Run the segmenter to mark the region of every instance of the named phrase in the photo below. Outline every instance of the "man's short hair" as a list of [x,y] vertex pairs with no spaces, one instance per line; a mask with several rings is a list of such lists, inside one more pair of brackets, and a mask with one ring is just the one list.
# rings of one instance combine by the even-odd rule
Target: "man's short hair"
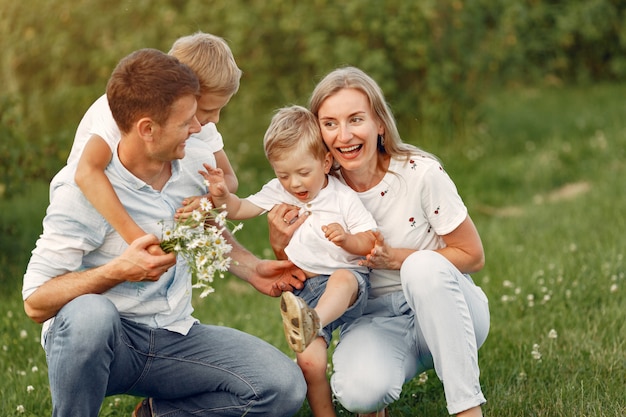
[[198,78],[192,70],[176,58],[155,49],[147,48],[133,52],[121,60],[114,70],[108,82],[106,91],[107,97],[112,114],[121,132],[128,133],[136,121],[143,117],[148,117],[152,119],[158,124],[165,124],[170,114],[172,106],[178,99],[187,95],[199,96],[200,91]]

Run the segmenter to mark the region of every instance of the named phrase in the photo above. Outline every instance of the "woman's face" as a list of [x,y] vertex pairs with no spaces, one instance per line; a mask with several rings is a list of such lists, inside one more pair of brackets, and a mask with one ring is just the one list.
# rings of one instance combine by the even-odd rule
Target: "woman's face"
[[377,138],[379,134],[384,134],[384,128],[373,113],[367,96],[358,90],[345,87],[323,101],[317,112],[323,138],[333,157],[341,165],[345,172],[365,167],[376,167],[378,155],[377,146]]

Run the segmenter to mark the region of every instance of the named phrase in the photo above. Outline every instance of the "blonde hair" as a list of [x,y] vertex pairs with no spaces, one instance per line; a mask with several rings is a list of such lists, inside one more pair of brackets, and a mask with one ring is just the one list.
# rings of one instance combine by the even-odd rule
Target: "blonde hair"
[[282,159],[286,157],[286,151],[292,151],[296,149],[302,149],[308,152],[315,158],[323,161],[328,150],[322,139],[317,118],[310,111],[304,107],[296,105],[292,105],[280,109],[275,113],[265,134],[263,142],[266,157],[270,162]]
[[233,95],[238,91],[242,72],[238,67],[231,50],[225,40],[212,34],[197,32],[197,33],[177,39],[168,53],[177,58],[183,63],[189,66],[196,74],[200,82],[201,93],[211,93]]
[[[384,127],[384,135],[383,142],[379,148],[379,153],[385,153],[397,159],[407,159],[416,153],[430,158],[437,159],[435,156],[412,145],[403,142],[398,131],[394,116],[387,103],[380,87],[372,78],[359,68],[353,67],[344,67],[333,70],[319,82],[312,93],[309,103],[309,108],[317,118],[321,106],[326,99],[343,89],[355,89],[365,94],[369,101],[372,111]],[[382,163],[380,157],[378,163]]]

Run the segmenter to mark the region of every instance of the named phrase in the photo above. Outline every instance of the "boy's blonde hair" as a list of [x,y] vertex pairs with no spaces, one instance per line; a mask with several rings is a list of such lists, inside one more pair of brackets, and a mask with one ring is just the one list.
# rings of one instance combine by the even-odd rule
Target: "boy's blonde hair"
[[212,34],[197,32],[197,33],[177,39],[168,53],[176,57],[183,63],[189,66],[196,74],[200,82],[201,94],[210,93],[233,95],[238,91],[242,74],[236,63],[231,50],[225,40]]
[[328,150],[322,139],[318,121],[316,117],[309,110],[304,107],[296,105],[292,105],[280,109],[275,113],[265,134],[263,143],[266,157],[270,162],[288,157],[288,152],[298,149],[306,151],[315,158],[323,161]]

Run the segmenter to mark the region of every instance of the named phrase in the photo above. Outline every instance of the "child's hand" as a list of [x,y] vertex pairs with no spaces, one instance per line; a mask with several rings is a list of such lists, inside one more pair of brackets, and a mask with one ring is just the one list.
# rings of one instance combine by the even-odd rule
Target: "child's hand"
[[208,184],[209,194],[215,197],[224,197],[229,195],[229,191],[225,182],[223,169],[218,168],[214,168],[207,164],[203,164],[203,165],[207,171],[198,171],[203,176],[205,180]]
[[342,226],[337,223],[332,223],[321,228],[324,233],[326,238],[333,243],[340,247],[344,245],[347,239],[348,233],[344,230]]
[[176,219],[185,220],[190,217],[193,211],[200,208],[200,202],[202,198],[209,197],[207,196],[193,196],[184,199],[181,207],[177,209],[174,218]]

